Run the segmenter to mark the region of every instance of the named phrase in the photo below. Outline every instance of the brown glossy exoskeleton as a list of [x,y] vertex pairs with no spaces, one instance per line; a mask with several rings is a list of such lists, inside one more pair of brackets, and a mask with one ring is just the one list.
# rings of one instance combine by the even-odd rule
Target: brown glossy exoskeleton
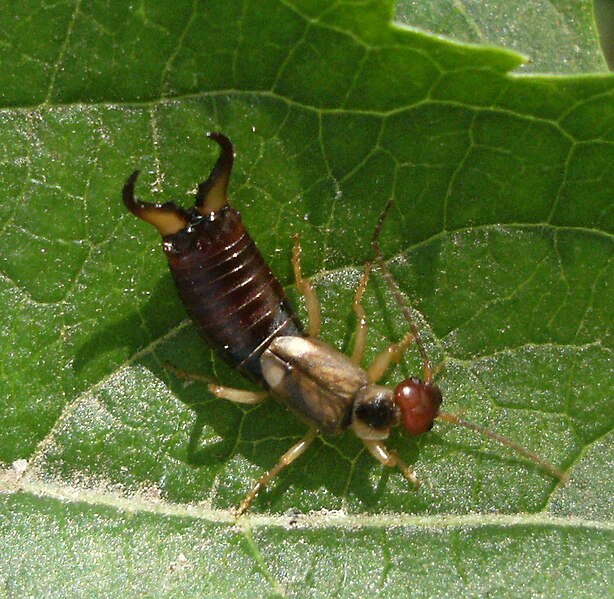
[[[389,204],[381,215],[372,244],[376,260],[410,327],[405,337],[382,352],[366,370],[361,365],[366,343],[367,321],[361,302],[372,266],[366,265],[352,304],[358,319],[354,350],[350,358],[317,339],[320,326],[319,304],[310,282],[301,276],[299,237],[295,236],[292,262],[298,289],[305,296],[309,317],[307,333],[290,306],[285,293],[242,224],[239,213],[227,203],[227,189],[234,158],[233,149],[229,139],[220,133],[207,134],[221,146],[221,154],[208,179],[199,185],[194,208],[186,210],[172,203],[152,204],[135,199],[134,190],[138,170],[130,176],[123,189],[123,202],[133,214],[156,227],[163,238],[163,248],[181,299],[201,334],[224,359],[248,378],[262,385],[265,391],[246,391],[209,383],[209,390],[218,397],[241,403],[256,404],[271,395],[310,426],[305,436],[285,453],[274,468],[261,477],[238,508],[237,515],[242,514],[265,485],[306,450],[318,433],[335,434],[350,429],[360,438],[370,453],[385,466],[397,467],[416,488],[420,484],[411,470],[394,451],[388,450],[384,443],[393,427],[401,424],[409,435],[419,435],[431,429],[436,418],[473,429],[514,449],[563,481],[566,475],[541,458],[499,435],[440,411],[442,396],[440,389],[433,381],[433,370],[416,326],[398,287],[381,256],[377,241]],[[393,389],[377,384],[391,364],[399,361],[411,341],[416,342],[423,359],[423,380],[413,378],[402,381]]]

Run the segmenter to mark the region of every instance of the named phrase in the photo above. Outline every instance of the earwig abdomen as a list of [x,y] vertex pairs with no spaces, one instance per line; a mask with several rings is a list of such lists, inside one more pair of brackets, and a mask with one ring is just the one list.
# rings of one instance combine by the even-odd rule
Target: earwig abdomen
[[234,159],[232,143],[223,134],[211,132],[207,135],[219,144],[222,151],[208,179],[199,184],[194,208],[187,210],[171,202],[156,204],[137,200],[134,193],[138,170],[130,176],[123,188],[123,202],[133,214],[157,228],[163,239],[163,246],[176,287],[185,307],[201,334],[209,344],[223,359],[249,379],[266,384],[259,358],[276,336],[304,336],[303,326],[292,310],[282,287],[267,265],[242,223],[240,214],[227,203],[227,188]]
[[303,335],[303,327],[289,305],[286,294],[242,224],[239,212],[227,206],[197,220],[175,234],[164,237],[163,246],[176,287],[186,309],[203,337],[229,364],[254,381],[263,382],[260,356],[277,335]]

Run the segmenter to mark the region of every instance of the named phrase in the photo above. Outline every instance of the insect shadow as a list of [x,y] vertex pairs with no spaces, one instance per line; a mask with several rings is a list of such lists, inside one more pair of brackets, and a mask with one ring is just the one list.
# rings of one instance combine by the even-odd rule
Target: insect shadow
[[[124,317],[102,325],[77,348],[72,370],[86,378],[102,378],[117,368],[117,354],[127,357],[129,363],[141,366],[149,371],[172,391],[173,395],[192,411],[193,417],[183,454],[175,457],[196,468],[219,473],[223,465],[238,455],[249,463],[255,472],[270,468],[281,451],[304,434],[304,425],[277,402],[270,401],[253,407],[242,406],[213,397],[204,385],[196,381],[187,383],[170,373],[163,365],[170,364],[211,377],[223,384],[249,389],[258,389],[222,360],[213,358],[214,350],[204,344],[195,327],[187,321],[181,302],[177,299],[171,275],[165,273],[159,279],[147,300]],[[302,460],[280,475],[278,483],[262,491],[262,506],[275,504],[292,487],[299,493],[325,490],[328,496],[338,498],[326,507],[338,509],[347,493],[367,509],[375,509],[389,489],[390,469],[375,467],[358,439],[351,435],[319,438]],[[341,330],[340,349],[346,352],[352,345],[356,319],[351,310],[351,297],[353,290],[351,284],[347,290],[347,299],[339,313],[344,315],[336,330]],[[401,448],[404,458],[412,465],[419,457],[418,442],[402,442],[400,436],[394,443]],[[168,497],[172,501],[200,501],[207,495],[206,480],[203,485],[183,495]],[[243,489],[230,489],[226,498],[226,483],[220,486],[222,503],[232,505],[245,494]],[[373,285],[377,304],[385,305],[384,292],[375,279]],[[398,335],[391,320],[384,319],[385,335]],[[289,292],[291,302],[298,304],[296,292],[291,285]],[[432,433],[429,443],[439,443],[439,435]]]

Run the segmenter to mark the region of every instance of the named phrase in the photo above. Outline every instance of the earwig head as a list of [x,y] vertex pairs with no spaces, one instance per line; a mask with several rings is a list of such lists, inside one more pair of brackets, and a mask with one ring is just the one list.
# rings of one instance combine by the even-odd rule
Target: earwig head
[[428,431],[433,427],[434,420],[438,417],[440,406],[442,402],[442,394],[438,386],[429,382],[423,382],[416,378],[403,380],[394,390],[380,385],[368,385],[360,389],[356,395],[353,405],[351,427],[359,438],[369,440],[379,440],[387,438],[391,429],[400,423],[410,435],[416,436]]
[[369,440],[377,440],[386,439],[389,435],[390,429],[399,424],[399,410],[395,403],[392,390],[386,387],[378,385],[367,385],[359,390],[353,403],[351,426],[354,432],[359,438]]
[[134,215],[157,228],[162,237],[176,234],[204,216],[210,215],[223,208],[227,205],[226,193],[234,158],[232,145],[229,139],[221,133],[208,132],[207,136],[217,142],[221,148],[221,153],[207,180],[199,184],[194,211],[188,211],[170,202],[163,204],[158,204],[136,200],[134,190],[139,171],[135,171],[128,179],[123,188],[123,200],[125,205]]
[[401,422],[408,433],[414,437],[430,430],[439,414],[439,409],[442,402],[442,393],[438,386],[430,382],[423,382],[415,377],[403,381],[397,385],[394,391],[394,400],[400,411]]

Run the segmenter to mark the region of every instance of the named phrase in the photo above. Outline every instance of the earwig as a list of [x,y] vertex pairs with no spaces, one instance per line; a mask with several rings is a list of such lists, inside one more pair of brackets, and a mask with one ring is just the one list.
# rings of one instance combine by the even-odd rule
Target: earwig
[[[398,468],[415,488],[420,484],[414,473],[395,452],[387,449],[384,443],[393,427],[401,424],[409,435],[415,436],[431,430],[436,419],[471,429],[515,450],[558,479],[566,481],[566,474],[509,439],[453,415],[441,412],[442,392],[433,381],[435,373],[410,311],[379,250],[378,239],[391,201],[386,205],[375,228],[372,244],[376,263],[411,329],[399,343],[395,343],[379,354],[367,369],[360,367],[366,346],[367,320],[361,302],[371,271],[371,264],[366,265],[352,304],[358,319],[354,350],[351,359],[317,339],[320,326],[318,297],[309,281],[302,276],[298,235],[294,240],[292,263],[298,290],[305,296],[309,318],[307,333],[291,307],[283,289],[242,224],[240,213],[228,204],[227,193],[234,157],[231,141],[220,133],[207,133],[208,137],[219,143],[221,153],[208,179],[199,185],[194,208],[186,210],[172,203],[156,204],[136,200],[134,191],[138,170],[129,177],[123,189],[123,202],[133,214],[156,227],[162,236],[162,246],[180,297],[200,333],[222,358],[246,377],[262,386],[265,391],[250,391],[230,388],[210,382],[208,388],[215,396],[239,403],[256,404],[271,395],[310,426],[308,432],[282,456],[276,465],[257,482],[237,509],[237,517],[244,512],[262,489],[282,470],[303,454],[319,433],[337,434],[351,428],[372,456],[385,466]],[[423,360],[423,379],[412,378],[402,381],[393,389],[377,384],[391,364],[399,362],[411,342],[416,344]],[[178,375],[187,377],[186,373],[173,369]]]

